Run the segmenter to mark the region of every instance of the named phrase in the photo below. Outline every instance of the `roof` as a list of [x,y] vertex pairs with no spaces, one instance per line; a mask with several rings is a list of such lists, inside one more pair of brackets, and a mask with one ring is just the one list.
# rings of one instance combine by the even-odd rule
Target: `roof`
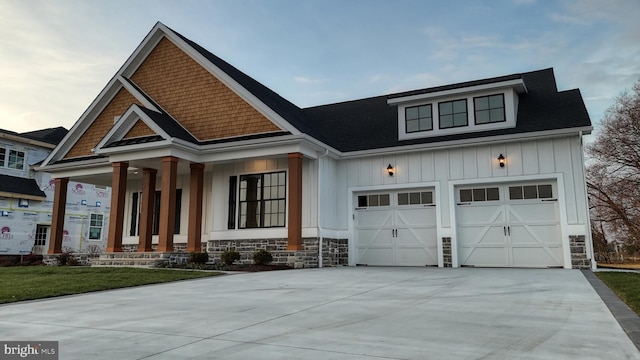
[[68,132],[68,130],[63,127],[58,127],[54,128],[50,128],[27,132],[19,133],[7,130],[0,129],[0,132],[11,135],[28,139],[44,142],[49,144],[56,145],[61,142]]
[[174,30],[170,29],[172,31],[189,45],[213,64],[228,75],[239,84],[301,132],[317,138],[322,138],[324,134],[323,129],[319,127],[307,117],[304,111],[272,90],[236,68],[230,64]]
[[[551,68],[420,89],[343,102],[305,108],[300,108],[251,77],[189,39],[158,22],[150,34],[160,36],[166,36],[191,48],[188,52],[202,58],[197,61],[208,61],[207,67],[219,69],[238,85],[287,122],[287,130],[221,139],[200,141],[184,128],[177,119],[163,109],[120,70],[120,76],[151,104],[151,109],[140,106],[136,108],[147,122],[152,121],[157,125],[156,131],[161,130],[162,134],[125,140],[119,135],[100,146],[112,148],[127,145],[139,145],[164,140],[166,136],[199,146],[290,135],[294,129],[343,153],[379,149],[400,148],[404,146],[496,137],[564,129],[581,130],[592,126],[579,90],[557,91],[554,73]],[[398,132],[398,104],[401,98],[486,85],[503,83],[513,81],[524,83],[525,92],[518,91],[518,111],[515,127],[492,130],[400,140]],[[58,155],[54,149],[50,163],[60,163],[85,159],[55,159]],[[146,53],[135,51],[133,56]],[[144,40],[139,49],[146,46]]]
[[36,200],[46,200],[46,195],[39,187],[35,180],[31,179],[6,175],[0,175],[0,196],[18,198],[24,198]]
[[[344,152],[357,151],[400,146],[450,141],[551,130],[586,127],[591,127],[591,122],[579,90],[557,91],[553,68],[444,86],[339,103],[306,108],[304,114],[325,129],[332,129],[333,136],[323,139],[326,143]],[[527,88],[527,94],[520,94],[516,127],[512,128],[479,132],[474,132],[407,140],[398,140],[397,105],[387,105],[387,99],[399,97],[516,79],[522,78]]]

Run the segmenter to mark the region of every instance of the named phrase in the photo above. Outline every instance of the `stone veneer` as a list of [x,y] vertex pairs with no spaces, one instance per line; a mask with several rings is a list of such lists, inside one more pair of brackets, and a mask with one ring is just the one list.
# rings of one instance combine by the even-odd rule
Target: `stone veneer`
[[[209,256],[212,261],[219,262],[222,252],[230,250],[234,250],[240,253],[241,258],[238,262],[242,264],[253,264],[253,254],[258,250],[263,249],[269,251],[273,257],[273,264],[284,265],[288,265],[297,268],[317,268],[319,264],[318,260],[319,238],[303,238],[303,250],[293,251],[287,249],[288,240],[285,238],[274,238],[270,239],[217,240],[207,240],[207,247]],[[322,250],[323,257],[322,266],[335,266],[348,265],[348,243],[347,239],[342,239],[324,238]]]
[[572,269],[591,269],[591,259],[587,257],[586,239],[584,235],[570,235],[569,238],[570,242],[570,246],[571,260]]
[[451,237],[443,237],[442,239],[443,255],[443,266],[446,267],[452,267],[452,254],[451,241]]

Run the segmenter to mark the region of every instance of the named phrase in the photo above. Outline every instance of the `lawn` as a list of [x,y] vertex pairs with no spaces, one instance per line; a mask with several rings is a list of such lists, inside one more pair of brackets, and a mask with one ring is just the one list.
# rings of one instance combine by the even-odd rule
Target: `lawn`
[[217,272],[210,272],[162,269],[122,268],[61,267],[40,266],[31,266],[27,267],[0,267],[0,303],[4,303],[82,293],[151,284],[206,277],[222,274]]
[[596,272],[596,275],[634,311],[640,315],[640,273],[634,272]]

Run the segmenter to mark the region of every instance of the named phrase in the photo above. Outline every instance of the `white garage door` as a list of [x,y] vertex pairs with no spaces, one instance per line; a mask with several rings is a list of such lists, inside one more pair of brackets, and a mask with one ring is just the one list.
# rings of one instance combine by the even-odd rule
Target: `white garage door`
[[458,258],[461,266],[513,267],[558,267],[564,265],[559,213],[555,184],[548,183],[517,185],[516,184],[462,188],[457,189],[457,228]]
[[433,190],[413,190],[373,194],[361,194],[357,195],[358,206],[355,210],[355,252],[356,264],[375,266],[414,266],[437,265],[436,215],[433,200]]

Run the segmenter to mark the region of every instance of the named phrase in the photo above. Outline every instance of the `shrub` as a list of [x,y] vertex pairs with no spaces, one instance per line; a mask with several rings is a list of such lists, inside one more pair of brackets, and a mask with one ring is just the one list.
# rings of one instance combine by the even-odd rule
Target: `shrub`
[[206,264],[209,260],[209,256],[207,252],[191,252],[189,258],[189,263],[194,264],[202,265]]
[[31,266],[42,265],[43,263],[43,256],[41,255],[33,254],[29,254],[25,256],[22,259],[21,265],[26,266]]
[[58,265],[65,266],[74,266],[78,265],[78,262],[73,255],[73,251],[64,251],[59,255],[58,260]]
[[20,262],[20,257],[18,256],[0,256],[0,267],[6,267],[17,266]]
[[231,265],[236,261],[240,260],[241,256],[240,253],[234,250],[225,250],[221,255],[221,259],[223,263],[227,265]]
[[263,265],[271,263],[273,260],[271,253],[263,249],[260,250],[256,252],[255,252],[253,256],[254,262],[257,265]]

